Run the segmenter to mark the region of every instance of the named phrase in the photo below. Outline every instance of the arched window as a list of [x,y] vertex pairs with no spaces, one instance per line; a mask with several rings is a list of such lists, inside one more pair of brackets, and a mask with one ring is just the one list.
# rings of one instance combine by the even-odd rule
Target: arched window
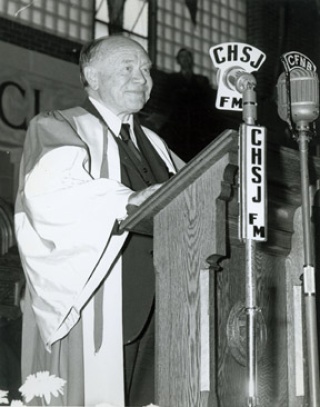
[[94,0],[4,0],[0,0],[0,15],[4,15],[5,17],[26,25],[75,41],[85,42],[92,38],[92,32],[94,4]]
[[94,37],[97,38],[107,35],[111,35],[118,32],[121,32],[140,42],[148,50],[148,20],[149,0],[96,0],[95,5],[95,16]]

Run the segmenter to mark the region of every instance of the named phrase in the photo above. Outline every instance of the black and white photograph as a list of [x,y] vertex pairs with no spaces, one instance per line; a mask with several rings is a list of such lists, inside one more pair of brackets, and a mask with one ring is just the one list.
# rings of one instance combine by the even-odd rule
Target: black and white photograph
[[0,406],[121,407],[320,407],[320,120],[319,116],[320,24],[320,0],[0,0]]

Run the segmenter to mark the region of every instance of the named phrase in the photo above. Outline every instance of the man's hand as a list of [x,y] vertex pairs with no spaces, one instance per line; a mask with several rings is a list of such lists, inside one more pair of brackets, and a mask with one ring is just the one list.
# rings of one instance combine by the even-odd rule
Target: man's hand
[[155,184],[145,189],[140,191],[134,192],[129,196],[128,205],[126,206],[138,206],[140,205],[155,192],[164,184]]

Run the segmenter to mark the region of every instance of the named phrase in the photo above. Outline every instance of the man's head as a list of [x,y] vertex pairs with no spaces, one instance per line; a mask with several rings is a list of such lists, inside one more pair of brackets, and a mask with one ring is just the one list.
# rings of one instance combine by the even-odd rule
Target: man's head
[[138,111],[142,108],[149,98],[152,87],[152,80],[150,74],[151,62],[146,52],[139,43],[126,37],[118,36],[111,36],[97,39],[85,45],[82,50],[80,56],[80,78],[88,94],[99,101],[121,118]]
[[193,56],[190,50],[189,50],[185,48],[181,48],[178,52],[176,56],[176,59],[178,63],[183,71],[191,71],[193,67]]

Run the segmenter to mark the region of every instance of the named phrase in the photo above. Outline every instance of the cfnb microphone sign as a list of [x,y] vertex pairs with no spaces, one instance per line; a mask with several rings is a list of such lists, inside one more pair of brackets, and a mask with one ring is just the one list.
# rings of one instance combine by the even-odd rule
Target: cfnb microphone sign
[[283,64],[285,69],[287,72],[292,70],[296,68],[302,68],[308,71],[316,71],[316,67],[314,63],[306,56],[303,54],[299,52],[293,51],[285,53],[281,56],[281,60]]
[[216,108],[223,110],[229,110],[242,111],[242,95],[241,93],[235,84],[241,75],[250,73],[258,70],[266,59],[266,55],[258,49],[250,45],[245,43],[227,42],[211,47],[209,52],[214,66],[218,69],[218,89],[216,101]]

